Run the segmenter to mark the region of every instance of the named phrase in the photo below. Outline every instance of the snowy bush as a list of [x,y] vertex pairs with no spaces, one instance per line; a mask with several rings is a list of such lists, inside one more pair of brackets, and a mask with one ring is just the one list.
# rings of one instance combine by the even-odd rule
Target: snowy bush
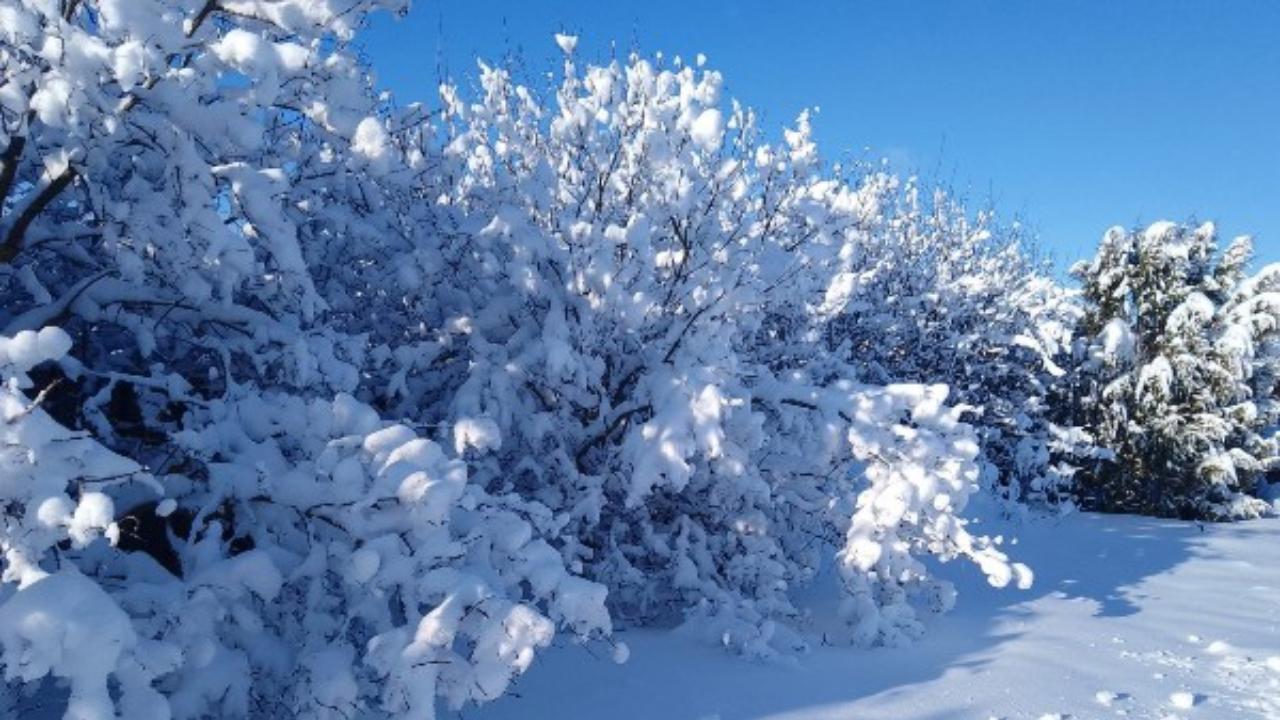
[[1072,467],[1068,462],[1076,445],[1069,430],[1055,425],[1050,419],[1052,392],[1065,371],[1060,367],[1077,314],[1071,294],[1048,275],[1048,268],[1037,263],[1016,227],[1001,227],[990,210],[971,215],[960,202],[938,189],[930,195],[915,179],[904,182],[879,172],[863,181],[877,209],[844,236],[838,270],[824,297],[818,329],[829,347],[857,367],[861,377],[871,382],[944,382],[952,388],[953,401],[973,407],[971,421],[979,434],[986,483],[1006,499],[1061,505],[1070,500]]
[[[431,713],[438,694],[452,706],[499,697],[561,624],[584,638],[610,631],[604,588],[567,573],[559,555],[539,535],[551,521],[545,509],[513,497],[492,497],[468,481],[466,465],[406,426],[383,423],[372,409],[342,394],[330,403],[274,394],[208,402],[173,439],[177,447],[200,461],[200,474],[153,476],[134,463],[106,450],[87,433],[70,433],[17,391],[13,381],[3,396],[4,469],[0,491],[7,510],[0,540],[8,589],[0,592],[0,660],[9,680],[35,681],[49,674],[69,682],[68,718],[115,718],[108,680],[121,689],[119,710],[136,717],[347,717],[377,709],[389,716]],[[93,541],[105,535],[111,546],[127,547],[133,515],[116,516],[114,501],[135,503],[162,492],[169,493],[153,513],[187,513],[185,533],[165,533],[178,562],[170,574],[142,553],[120,553]],[[48,328],[3,340],[15,374],[35,359],[57,359],[70,343],[62,331]]]
[[[789,592],[829,565],[836,569],[848,642],[896,644],[921,633],[923,612],[948,608],[953,596],[925,559],[969,558],[997,585],[1029,583],[1029,572],[967,529],[961,513],[979,478],[979,440],[944,385],[880,383],[814,333],[852,235],[882,214],[875,183],[851,184],[820,165],[806,115],[776,145],[764,142],[751,112],[722,100],[718,73],[637,58],[579,70],[567,36],[565,78],[552,99],[514,83],[503,69],[482,67],[477,98],[446,85],[438,113],[381,99],[345,44],[368,12],[403,4],[370,0],[0,0],[0,362],[2,415],[0,637],[4,711],[22,715],[30,703],[66,699],[66,718],[432,717],[438,700],[455,707],[500,696],[559,630],[583,642],[605,643],[615,622],[690,623],[732,648],[761,657],[802,647],[807,627]],[[778,322],[807,329],[783,344],[769,329]]]
[[561,551],[571,566],[610,588],[609,604],[616,617],[646,623],[696,618],[695,627],[750,654],[767,655],[802,644],[789,590],[813,577],[825,552],[843,548],[851,641],[895,644],[919,632],[916,609],[948,606],[947,594],[914,556],[972,557],[999,583],[1030,579],[984,540],[968,536],[958,515],[977,480],[973,431],[942,405],[943,387],[856,385],[854,366],[831,355],[816,336],[791,338],[783,345],[762,330],[768,318],[811,316],[822,299],[848,234],[877,212],[874,188],[849,186],[823,172],[805,115],[777,146],[762,141],[751,111],[722,105],[719,74],[676,63],[668,67],[640,58],[579,70],[568,52],[563,81],[549,104],[500,68],[481,66],[480,97],[468,103],[453,87],[445,87],[439,195],[427,198],[440,239],[422,250],[408,290],[414,316],[434,330],[431,339],[389,354],[389,412],[454,427],[458,448],[476,444],[475,478],[495,494],[514,492],[547,505],[564,521]]
[[1085,502],[1095,508],[1161,515],[1219,519],[1249,517],[1266,512],[1267,504],[1253,497],[1261,480],[1280,463],[1276,424],[1277,334],[1280,330],[1280,266],[1268,266],[1252,277],[1245,275],[1252,248],[1248,237],[1239,238],[1219,255],[1212,224],[1192,228],[1161,221],[1141,231],[1109,230],[1094,259],[1072,269],[1082,284],[1085,304],[1069,398],[1070,421],[1088,429],[1101,454],[1079,473],[1079,490]]
[[[437,696],[454,705],[498,696],[560,625],[585,638],[609,632],[604,588],[572,575],[541,533],[553,523],[545,509],[514,496],[491,497],[469,481],[466,466],[435,443],[340,392],[357,389],[367,342],[342,326],[341,305],[368,289],[343,271],[370,270],[339,255],[350,247],[377,254],[376,238],[393,238],[372,214],[383,190],[374,181],[392,162],[367,76],[344,47],[368,10],[393,4],[351,0],[6,2],[1,2],[0,260],[5,436],[0,498],[4,506],[1,665],[10,683],[59,678],[69,693],[66,717],[348,717],[360,713],[432,715]],[[22,713],[25,700],[0,693],[6,712]]]

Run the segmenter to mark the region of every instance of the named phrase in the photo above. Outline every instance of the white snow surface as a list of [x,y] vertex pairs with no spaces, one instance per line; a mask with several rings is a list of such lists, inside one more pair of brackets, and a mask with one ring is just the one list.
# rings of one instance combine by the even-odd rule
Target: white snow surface
[[1036,585],[1026,592],[995,591],[973,569],[950,564],[940,573],[956,580],[961,599],[952,613],[935,618],[922,640],[904,647],[867,650],[821,646],[789,663],[754,663],[737,658],[677,632],[621,628],[614,633],[630,647],[628,663],[618,666],[605,653],[559,642],[513,686],[513,694],[455,717],[476,720],[595,718],[606,707],[611,720],[672,719],[841,720],[1099,718],[1280,718],[1280,556],[1265,550],[1280,542],[1280,518],[1203,527],[1184,522],[1080,513],[1061,519],[985,528],[984,532],[1018,538],[1016,554],[1037,569]]

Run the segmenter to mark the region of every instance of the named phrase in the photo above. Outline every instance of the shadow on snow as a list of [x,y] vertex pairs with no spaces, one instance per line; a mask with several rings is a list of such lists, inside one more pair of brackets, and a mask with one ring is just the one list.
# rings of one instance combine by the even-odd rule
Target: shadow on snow
[[[837,714],[853,717],[894,717],[875,713],[874,706],[888,706],[920,684],[951,673],[973,674],[987,664],[1001,645],[1022,635],[1021,626],[1039,612],[1037,600],[1055,598],[1090,602],[1093,617],[1124,617],[1142,611],[1141,581],[1171,569],[1192,557],[1204,556],[1204,531],[1194,523],[1128,516],[1106,516],[1082,513],[1058,519],[986,522],[974,529],[990,535],[1004,534],[1010,556],[1031,566],[1037,575],[1032,590],[992,589],[976,569],[957,562],[941,567],[939,574],[953,581],[960,592],[956,609],[932,621],[924,638],[908,647],[865,650],[842,647],[818,647],[791,663],[758,663],[736,658],[695,639],[658,631],[634,630],[617,633],[632,648],[629,662],[619,667],[602,654],[572,645],[560,645],[540,654],[528,673],[513,686],[514,693],[484,706],[445,716],[468,720],[607,718],[611,720],[737,720],[741,718],[822,718]],[[952,713],[932,708],[912,717],[953,717],[970,709],[957,697]],[[853,716],[841,706],[875,698]],[[819,616],[831,608],[817,604],[814,611]]]

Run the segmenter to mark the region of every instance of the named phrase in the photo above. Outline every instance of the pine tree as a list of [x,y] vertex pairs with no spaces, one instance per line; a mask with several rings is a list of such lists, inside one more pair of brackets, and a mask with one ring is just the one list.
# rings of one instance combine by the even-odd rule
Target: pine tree
[[1251,251],[1250,239],[1241,237],[1218,255],[1214,227],[1209,223],[1193,229],[1164,221],[1139,232],[1113,228],[1105,235],[1094,260],[1078,264],[1071,272],[1082,284],[1083,312],[1076,349],[1076,364],[1067,387],[1068,422],[1087,428],[1100,453],[1080,471],[1078,489],[1086,506],[1104,510],[1214,519],[1255,516],[1266,511],[1266,504],[1252,497],[1265,474],[1277,465],[1275,378],[1275,346],[1280,297],[1274,292],[1280,270],[1272,265],[1250,279],[1245,274]]

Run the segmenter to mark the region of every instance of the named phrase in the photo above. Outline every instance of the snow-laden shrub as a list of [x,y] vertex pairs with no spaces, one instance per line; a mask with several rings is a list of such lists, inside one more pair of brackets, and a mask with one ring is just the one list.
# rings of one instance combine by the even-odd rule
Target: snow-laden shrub
[[[336,248],[377,235],[379,192],[372,180],[384,164],[381,126],[368,75],[346,47],[370,10],[405,7],[405,0],[223,0],[204,2],[181,0],[4,0],[0,48],[3,88],[0,97],[0,202],[6,217],[0,232],[0,262],[29,309],[21,316],[11,304],[0,312],[7,333],[38,328],[71,312],[95,321],[105,316],[126,331],[146,358],[167,335],[197,336],[211,331],[240,336],[249,351],[263,352],[264,340],[294,342],[289,333],[329,308],[316,285],[342,266]],[[330,363],[334,350],[313,342],[292,349],[300,365]],[[278,322],[283,329],[257,330]],[[166,323],[154,322],[167,309]]]
[[69,686],[68,719],[115,717],[107,680],[114,674],[122,702],[134,707],[147,705],[155,694],[149,685],[156,675],[148,671],[130,620],[97,583],[85,577],[74,567],[44,569],[48,557],[85,548],[104,534],[116,537],[113,500],[102,492],[101,484],[139,472],[138,465],[105,449],[86,433],[72,433],[52,420],[20,391],[31,382],[26,373],[40,363],[61,358],[70,346],[70,337],[55,327],[0,338],[0,487],[0,553],[4,558],[0,579],[0,662],[6,681],[37,681],[49,675],[64,679]]
[[[272,395],[210,405],[202,428],[179,433],[177,444],[202,462],[209,475],[199,481],[167,478],[166,485],[179,501],[228,518],[204,524],[202,536],[182,543],[183,576],[193,585],[239,595],[238,565],[260,565],[272,575],[255,626],[271,640],[240,647],[239,665],[256,669],[253,678],[237,678],[237,692],[258,714],[351,717],[376,709],[393,716],[429,713],[437,693],[453,706],[498,697],[561,625],[584,637],[609,632],[610,622],[603,605],[605,589],[569,574],[560,558],[542,538],[554,521],[545,509],[512,496],[494,497],[469,480],[466,465],[406,426],[381,422],[373,410],[343,395],[331,402]],[[253,548],[237,556],[228,552],[223,523],[234,523],[233,535]],[[229,622],[217,605],[209,608],[209,624]],[[226,631],[233,638],[254,626]],[[193,612],[183,610],[188,626]]]
[[[1,500],[7,508],[0,537],[6,586],[0,592],[0,662],[9,680],[36,681],[49,674],[69,684],[68,718],[140,717],[350,717],[375,711],[391,717],[432,714],[437,694],[453,706],[498,697],[562,625],[583,638],[610,632],[604,588],[568,573],[559,555],[542,537],[554,521],[547,509],[512,496],[494,498],[469,481],[465,464],[404,425],[383,423],[372,409],[344,395],[328,402],[272,394],[208,403],[174,439],[178,448],[203,461],[199,476],[169,474],[156,478],[82,433],[70,433],[17,391],[16,382],[3,390]],[[146,555],[115,552],[93,540],[121,543],[131,517],[117,522],[113,499],[134,502],[163,490],[169,494],[156,513],[193,512],[186,534],[166,533],[179,563],[175,574],[166,573]],[[70,344],[64,332],[50,328],[0,340],[15,379],[34,360],[57,360]],[[120,687],[119,704],[113,705],[108,681]]]
[[722,105],[719,74],[678,64],[667,68],[638,57],[580,71],[569,53],[562,83],[549,103],[498,68],[482,66],[479,97],[470,100],[445,87],[439,177],[426,201],[437,235],[420,241],[413,273],[400,273],[414,316],[432,330],[428,338],[391,352],[386,368],[389,412],[454,427],[459,450],[475,444],[487,452],[473,462],[476,479],[495,494],[517,493],[550,507],[565,522],[560,550],[570,565],[609,587],[614,617],[647,623],[696,618],[695,627],[753,655],[801,646],[803,626],[788,594],[842,547],[851,641],[890,644],[919,633],[918,609],[945,607],[947,594],[916,559],[921,554],[976,559],[1000,585],[1019,574],[985,540],[969,537],[958,514],[977,479],[973,431],[940,405],[945,388],[858,386],[853,365],[833,357],[817,337],[795,337],[784,348],[760,329],[772,315],[805,316],[820,302],[848,234],[879,212],[876,191],[823,174],[806,117],[777,146],[762,142],[751,111]]
[[1276,401],[1277,341],[1280,325],[1280,266],[1268,266],[1252,277],[1245,274],[1252,248],[1248,237],[1238,238],[1219,255],[1212,224],[1192,228],[1162,221],[1137,232],[1114,227],[1105,236],[1094,260],[1078,264],[1072,271],[1082,284],[1085,304],[1067,408],[1072,412],[1069,421],[1087,429],[1102,453],[1079,474],[1079,491],[1087,506],[1107,510],[1214,519],[1249,517],[1266,512],[1269,505],[1253,496],[1261,480],[1280,463],[1280,442],[1275,434],[1280,408]]
[[475,99],[446,86],[439,113],[381,102],[345,44],[368,12],[393,1],[0,0],[0,315],[6,364],[3,568],[0,594],[6,711],[23,712],[22,691],[69,698],[68,717],[430,717],[439,698],[454,706],[499,696],[559,628],[584,641],[605,637],[616,620],[693,623],[732,647],[761,656],[803,645],[804,617],[789,593],[828,563],[837,566],[849,641],[894,644],[921,632],[920,612],[949,606],[951,591],[931,575],[924,556],[975,561],[996,585],[1030,580],[988,540],[967,533],[961,513],[979,475],[975,435],[936,385],[875,385],[813,334],[782,344],[764,331],[774,317],[809,325],[836,273],[848,233],[880,214],[874,190],[847,183],[821,166],[805,118],[777,146],[761,142],[752,113],[721,101],[719,74],[639,60],[568,71],[552,102],[487,67]]
[[[358,390],[369,343],[343,326],[341,312],[369,288],[360,272],[387,279],[390,262],[373,269],[343,253],[378,255],[378,243],[404,238],[381,195],[401,188],[376,182],[395,159],[402,174],[416,173],[422,158],[392,157],[366,74],[345,48],[367,11],[403,3],[345,0],[181,2],[174,0],[2,1],[0,14],[0,325],[4,348],[5,463],[0,491],[4,511],[3,614],[4,712],[23,713],[18,683],[38,689],[47,676],[69,683],[68,717],[431,716],[438,696],[453,704],[498,696],[560,625],[585,638],[608,633],[604,588],[572,575],[543,535],[555,523],[544,508],[515,496],[492,497],[467,481],[467,469],[448,451],[337,392]],[[41,328],[56,320],[75,338],[74,355],[52,364],[71,344],[65,333]]]
[[985,482],[1006,499],[1063,506],[1070,502],[1072,466],[1066,462],[1075,444],[1070,431],[1051,422],[1051,396],[1064,371],[1060,366],[1077,313],[1069,292],[1051,278],[1014,227],[1001,227],[990,210],[971,215],[959,201],[938,189],[930,195],[915,178],[906,181],[876,173],[864,181],[879,210],[844,236],[839,259],[840,272],[833,277],[820,309],[818,330],[832,351],[848,359],[868,382],[946,382],[952,389],[952,400],[974,408],[970,419],[979,434]]

